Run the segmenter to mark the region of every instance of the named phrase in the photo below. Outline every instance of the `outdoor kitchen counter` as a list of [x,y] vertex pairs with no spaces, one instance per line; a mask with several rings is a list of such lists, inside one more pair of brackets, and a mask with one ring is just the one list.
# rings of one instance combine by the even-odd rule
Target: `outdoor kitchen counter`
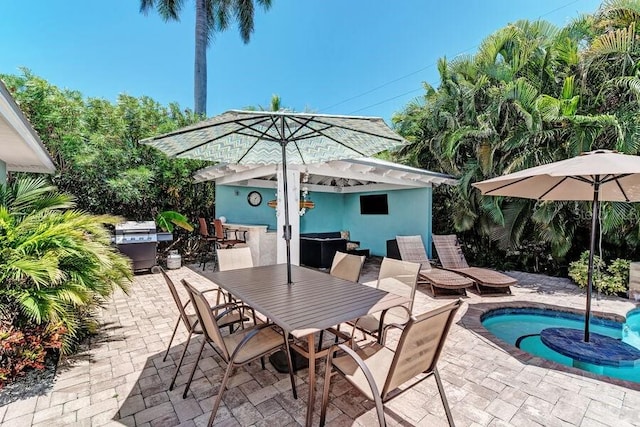
[[[276,263],[276,233],[267,231],[268,225],[261,225],[225,223],[224,228],[231,230],[235,230],[246,231],[246,236],[247,244],[251,250],[254,266],[272,265]],[[238,236],[241,237],[241,232]]]

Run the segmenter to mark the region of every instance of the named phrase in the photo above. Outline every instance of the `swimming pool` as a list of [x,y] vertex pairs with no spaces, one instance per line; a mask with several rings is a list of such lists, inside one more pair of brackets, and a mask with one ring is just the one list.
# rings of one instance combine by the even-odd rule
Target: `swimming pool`
[[[634,366],[624,366],[620,367],[595,365],[590,363],[575,363],[573,359],[563,355],[546,346],[542,341],[540,335],[541,331],[548,328],[571,328],[580,330],[584,329],[584,315],[548,309],[534,308],[500,308],[489,311],[482,316],[482,325],[490,332],[502,340],[536,356],[568,366],[574,366],[595,373],[634,382],[640,383],[640,361]],[[627,314],[627,322],[623,324],[615,321],[593,317],[591,321],[591,332],[620,340],[640,350],[640,309],[634,309]]]

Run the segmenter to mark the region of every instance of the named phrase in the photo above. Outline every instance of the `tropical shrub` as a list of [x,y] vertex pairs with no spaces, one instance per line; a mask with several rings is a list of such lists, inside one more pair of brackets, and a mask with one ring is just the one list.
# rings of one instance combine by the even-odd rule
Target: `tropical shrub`
[[0,75],[11,93],[40,136],[55,161],[57,173],[52,178],[53,184],[63,192],[74,196],[79,209],[96,214],[118,215],[129,220],[151,220],[161,212],[171,210],[181,212],[192,221],[209,210],[214,201],[214,183],[193,184],[192,177],[195,171],[210,164],[209,162],[181,159],[171,159],[158,150],[139,144],[139,140],[177,129],[198,121],[200,117],[188,109],[183,110],[174,102],[165,107],[147,96],[135,97],[123,94],[114,102],[96,98],[84,98],[80,92],[56,87],[24,68],[21,75]]
[[[626,292],[628,290],[630,261],[623,259],[615,259],[607,266],[600,256],[594,255],[593,274],[593,283],[594,289],[607,295],[613,295]],[[581,288],[586,288],[588,281],[588,267],[589,251],[586,251],[581,254],[580,259],[569,264],[569,277],[573,279]]]
[[[396,129],[412,143],[401,154],[400,159],[415,166],[449,173],[459,178],[459,185],[438,190],[447,200],[447,221],[434,219],[434,230],[438,233],[455,231],[473,246],[484,249],[487,261],[505,259],[508,253],[521,252],[532,245],[542,247],[541,256],[529,257],[527,269],[563,267],[567,260],[576,259],[587,246],[590,227],[590,208],[586,202],[543,202],[514,198],[482,196],[472,183],[530,167],[572,157],[584,151],[604,148],[635,155],[640,154],[640,76],[640,0],[606,0],[594,14],[577,17],[561,29],[545,21],[516,21],[485,37],[475,54],[459,56],[451,60],[442,57],[438,63],[440,79],[437,87],[425,84],[424,94],[393,117]],[[638,256],[640,252],[640,209],[637,204],[602,203],[603,250],[607,258]],[[452,230],[439,229],[439,221]],[[545,254],[550,254],[554,259],[549,263]],[[496,244],[486,245],[487,238]]]
[[22,178],[0,187],[0,325],[9,325],[22,331],[38,326],[58,325],[64,330],[61,349],[63,353],[70,351],[75,343],[88,331],[95,329],[95,310],[117,289],[127,290],[128,282],[132,276],[130,261],[112,248],[110,232],[105,228],[105,224],[114,224],[122,221],[119,217],[104,215],[91,215],[74,208],[73,198],[58,191],[43,178]]
[[52,325],[24,326],[19,329],[13,326],[2,325],[0,329],[0,388],[13,379],[24,374],[27,369],[44,369],[45,358],[49,350],[61,348],[65,329],[59,325]]

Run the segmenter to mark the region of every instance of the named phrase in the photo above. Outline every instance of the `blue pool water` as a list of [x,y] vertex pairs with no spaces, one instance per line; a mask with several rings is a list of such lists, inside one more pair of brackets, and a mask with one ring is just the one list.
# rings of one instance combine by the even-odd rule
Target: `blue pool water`
[[[526,308],[505,308],[490,311],[483,316],[482,323],[485,328],[502,340],[534,355],[568,366],[574,366],[573,360],[549,348],[541,342],[539,333],[544,329],[561,327],[583,330],[584,326],[584,316],[577,314],[569,313],[548,309]],[[627,321],[623,324],[618,322],[596,318],[592,318],[590,329],[591,332],[621,340],[626,343],[640,349],[640,309],[634,309],[627,314]],[[634,367],[617,367],[592,365],[587,363],[581,363],[579,367],[588,371],[612,377],[640,383],[640,359]]]

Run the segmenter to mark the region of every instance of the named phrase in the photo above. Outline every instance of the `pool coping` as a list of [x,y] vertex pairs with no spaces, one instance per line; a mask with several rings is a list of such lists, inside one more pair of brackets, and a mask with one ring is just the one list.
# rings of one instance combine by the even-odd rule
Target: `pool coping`
[[[495,309],[524,308],[549,309],[574,314],[584,315],[584,310],[550,304],[527,301],[509,301],[505,302],[468,304],[466,311],[458,323],[465,328],[486,339],[505,351],[521,363],[570,373],[579,376],[618,385],[630,389],[640,391],[640,383],[600,375],[538,357],[520,349],[502,340],[487,330],[482,324],[482,320],[485,314]],[[624,323],[626,317],[613,313],[600,312],[592,313],[592,317]]]

